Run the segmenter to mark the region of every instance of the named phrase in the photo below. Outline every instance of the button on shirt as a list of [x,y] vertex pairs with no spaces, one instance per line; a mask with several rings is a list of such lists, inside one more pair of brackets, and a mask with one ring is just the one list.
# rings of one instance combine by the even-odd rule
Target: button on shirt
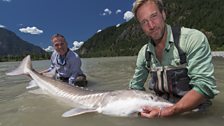
[[64,58],[60,57],[60,56],[55,50],[53,53],[51,57],[51,65],[49,69],[48,70],[50,71],[54,69],[56,69],[57,73],[57,76],[60,77],[69,78],[69,84],[74,84],[77,76],[83,73],[81,69],[81,61],[79,57],[76,53],[69,50]]
[[[190,84],[193,85],[193,90],[194,90],[202,94],[203,94],[209,98],[213,98],[217,93],[218,95],[218,91],[216,88],[216,84],[214,76],[214,67],[212,63],[212,57],[211,52],[208,41],[205,35],[201,32],[197,30],[182,27],[181,30],[180,39],[179,44],[180,42],[180,48],[186,53],[187,61],[186,67],[188,70],[188,75],[190,78]],[[144,84],[146,81],[149,73],[147,68],[145,56],[145,51],[148,44],[148,49],[151,53],[151,58],[150,67],[153,68],[157,67],[166,66],[178,67],[180,64],[180,59],[177,48],[175,47],[174,40],[171,28],[169,25],[166,25],[167,29],[167,38],[165,48],[163,51],[163,57],[161,62],[156,58],[155,49],[155,45],[151,43],[149,39],[149,43],[143,46],[139,52],[137,59],[135,72],[133,78],[129,83],[129,87],[133,89],[144,90]]]

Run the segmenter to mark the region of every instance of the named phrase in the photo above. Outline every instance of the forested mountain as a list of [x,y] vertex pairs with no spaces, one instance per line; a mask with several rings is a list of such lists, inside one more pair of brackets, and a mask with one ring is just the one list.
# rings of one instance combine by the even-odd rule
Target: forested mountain
[[30,43],[25,41],[20,38],[14,33],[6,29],[0,28],[0,56],[11,55],[15,56],[16,55],[32,54],[43,54],[46,52],[43,49]]
[[165,3],[167,9],[168,19],[168,23],[172,25],[179,25],[197,29],[205,33],[209,40],[212,50],[224,50],[224,22],[223,24],[224,18],[224,12],[223,14],[224,8],[224,1],[222,0],[185,0],[187,1],[179,0],[164,0],[168,2]]
[[[181,26],[198,29],[204,33],[208,37],[211,47],[213,51],[224,50],[224,12],[223,14],[224,8],[224,0],[164,0],[166,9],[167,17],[167,23],[173,26],[176,25]],[[141,30],[136,19],[129,20],[130,21],[120,25],[120,27],[112,26],[103,30],[99,33],[97,33],[87,40],[83,46],[79,51],[80,55],[84,57],[90,57],[113,56],[117,56],[136,55],[142,46],[147,42],[147,38]]]
[[[23,40],[16,35],[15,33],[3,28],[0,28],[0,61],[7,61],[11,58],[12,59],[22,57],[28,54],[30,55],[34,55],[38,57],[46,55],[46,52],[41,48]],[[36,58],[38,59],[40,58]]]
[[137,55],[138,52],[142,45],[146,43],[147,39],[147,38],[143,33],[139,26],[135,20],[132,20],[128,22],[123,24],[118,27],[114,26],[108,28],[104,30],[99,33],[97,33],[92,37],[86,41],[84,45],[79,50],[80,55],[84,57],[95,57],[114,56],[122,56]]

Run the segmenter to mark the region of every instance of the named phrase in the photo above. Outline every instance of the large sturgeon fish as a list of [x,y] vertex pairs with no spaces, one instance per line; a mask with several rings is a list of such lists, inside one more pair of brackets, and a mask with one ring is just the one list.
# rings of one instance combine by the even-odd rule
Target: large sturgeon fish
[[172,106],[172,104],[157,96],[153,94],[135,90],[125,90],[103,91],[94,91],[85,89],[78,87],[72,86],[67,84],[42,75],[35,71],[32,67],[31,59],[29,55],[24,58],[19,67],[11,72],[5,74],[10,75],[19,75],[24,74],[29,76],[36,82],[38,87],[43,90],[52,95],[57,96],[57,98],[62,98],[69,101],[73,103],[79,104],[79,106],[72,109],[66,112],[61,116],[65,117],[69,117],[78,115],[86,113],[95,112],[102,113],[107,115],[120,116],[133,116],[142,111],[143,107],[146,106],[157,107],[161,108],[165,107]]

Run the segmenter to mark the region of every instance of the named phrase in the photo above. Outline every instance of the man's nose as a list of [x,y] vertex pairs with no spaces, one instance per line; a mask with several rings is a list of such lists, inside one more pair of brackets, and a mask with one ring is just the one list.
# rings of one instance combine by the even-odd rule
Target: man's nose
[[149,29],[154,29],[155,25],[155,23],[153,21],[149,20],[148,19],[147,25]]
[[59,45],[55,48],[60,49],[63,47],[60,45]]

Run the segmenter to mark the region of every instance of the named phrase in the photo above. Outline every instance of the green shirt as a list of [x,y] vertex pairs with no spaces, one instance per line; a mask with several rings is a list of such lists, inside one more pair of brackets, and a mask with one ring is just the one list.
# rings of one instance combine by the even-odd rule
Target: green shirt
[[[188,70],[188,75],[190,78],[190,84],[193,85],[193,90],[194,90],[208,97],[209,98],[213,98],[217,93],[218,95],[218,91],[216,88],[216,84],[214,76],[214,67],[212,63],[212,59],[211,50],[207,39],[205,35],[201,32],[197,30],[182,27],[181,29],[179,45],[182,50],[186,53],[187,62],[186,67]],[[175,47],[174,40],[171,28],[168,24],[167,27],[167,38],[165,48],[163,51],[163,57],[161,63],[159,61],[156,57],[155,50],[155,46],[149,41],[148,45],[149,45],[148,51],[152,52],[151,57],[151,62],[150,67],[153,68],[157,67],[166,66],[178,67],[180,64],[180,59],[177,48]],[[146,81],[149,74],[148,70],[146,65],[145,52],[147,45],[147,44],[143,46],[139,52],[137,59],[135,73],[132,80],[130,81],[129,86],[131,89],[144,90],[144,84]]]

